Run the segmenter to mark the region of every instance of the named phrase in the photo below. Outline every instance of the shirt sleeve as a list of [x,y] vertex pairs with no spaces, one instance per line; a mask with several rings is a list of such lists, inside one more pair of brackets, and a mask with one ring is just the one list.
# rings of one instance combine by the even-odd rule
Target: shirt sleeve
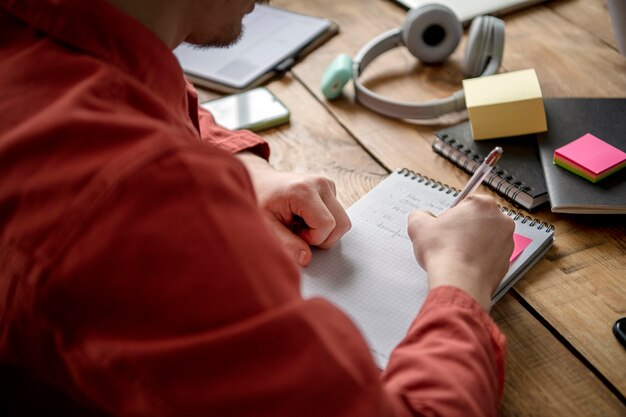
[[[235,153],[246,150],[251,152],[267,160],[270,154],[270,148],[266,141],[258,135],[247,130],[243,130],[233,131],[217,125],[211,113],[202,107],[198,105],[197,93],[190,82],[187,80],[187,91],[189,98],[189,109],[190,113],[197,113],[197,121],[201,139],[204,142],[212,145],[231,153]],[[192,114],[192,121],[196,116]]]
[[243,130],[233,131],[223,128],[215,123],[214,119],[210,112],[201,107],[198,107],[198,114],[201,138],[205,142],[209,143],[231,153],[235,153],[246,150],[251,152],[267,160],[269,157],[270,151],[269,146],[265,140],[254,133],[247,130]]
[[438,416],[497,416],[504,389],[506,339],[493,321],[473,298],[463,291],[454,287],[439,287],[430,292],[419,314],[402,343],[394,350],[383,376],[386,387],[401,397],[403,406],[419,415]]
[[456,416],[466,406],[466,415],[494,415],[501,392],[500,344],[494,343],[495,329],[485,314],[469,296],[450,288],[433,290],[405,340],[395,352],[382,378],[359,331],[344,314],[322,299],[301,299],[298,269],[268,229],[254,199],[251,183],[243,166],[236,159],[210,149],[163,157],[132,175],[105,198],[76,233],[77,239],[38,291],[36,311],[41,312],[44,338],[33,345],[43,348],[49,368],[68,376],[62,389],[115,416],[169,416],[214,415],[272,417],[283,416],[368,417],[440,414]]
[[271,417],[304,415],[368,417],[386,415],[385,393],[365,342],[347,317],[322,299],[302,300],[299,291],[299,269],[272,234],[257,207],[249,177],[240,161],[210,147],[199,147],[203,150],[163,157],[124,180],[75,232],[78,237],[38,293],[36,310],[45,316],[42,340],[32,342],[45,351],[47,371],[56,373],[43,379],[59,381],[58,374],[68,375],[62,390],[114,416],[193,416],[198,415]]

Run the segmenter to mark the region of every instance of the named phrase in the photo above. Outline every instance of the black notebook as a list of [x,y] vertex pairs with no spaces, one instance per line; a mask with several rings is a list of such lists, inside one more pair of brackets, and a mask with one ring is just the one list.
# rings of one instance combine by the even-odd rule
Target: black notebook
[[487,155],[496,145],[503,148],[503,156],[484,182],[488,186],[504,197],[513,204],[524,208],[530,211],[548,201],[548,194],[542,171],[537,144],[537,138],[535,134],[498,139],[478,141],[473,139],[469,122],[465,122],[435,132],[436,138],[432,146],[433,150],[454,164],[471,174],[477,169]]
[[[437,215],[449,207],[458,191],[433,180],[405,169],[393,173],[347,210],[353,227],[332,249],[315,251],[312,261],[302,272],[302,292],[305,297],[323,297],[339,307],[351,318],[360,329],[368,343],[378,367],[385,368],[392,350],[404,337],[410,325],[415,318],[428,292],[427,274],[414,259],[412,244],[407,234],[408,214],[414,209],[424,209]],[[508,291],[551,247],[554,237],[554,227],[503,207],[503,212],[515,219],[515,232],[519,235],[525,237],[528,244],[512,262],[508,271],[492,297],[494,303]]]
[[626,151],[626,98],[589,99],[585,98],[545,98],[544,103],[546,112],[548,131],[539,135],[540,156],[553,212],[591,214],[626,214],[626,170],[622,169],[596,183],[591,182],[560,167],[553,164],[554,150],[586,134],[590,133],[617,148]]

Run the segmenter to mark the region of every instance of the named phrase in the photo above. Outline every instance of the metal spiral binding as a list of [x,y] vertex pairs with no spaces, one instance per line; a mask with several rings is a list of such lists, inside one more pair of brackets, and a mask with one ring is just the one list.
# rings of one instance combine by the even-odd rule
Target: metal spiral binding
[[[506,199],[513,204],[517,206],[516,199],[520,193],[532,191],[532,188],[503,169],[497,167],[493,174],[486,183],[486,185],[502,195]],[[466,172],[472,174],[474,173],[468,168],[470,161],[481,163],[483,159],[481,155],[474,152],[469,148],[465,149],[464,145],[460,143],[455,139],[446,134],[438,138],[452,147],[440,150],[436,148],[433,142],[433,150],[452,162]],[[453,155],[454,150],[459,152]],[[461,159],[465,159],[462,163]]]
[[460,190],[421,174],[415,172],[406,168],[403,168],[397,171],[400,174],[410,178],[416,180],[420,183],[424,183],[424,185],[429,186],[434,189],[438,189],[438,191],[445,191],[447,195],[453,193],[453,196],[457,196]]
[[[435,180],[406,168],[402,168],[396,172],[419,182],[434,189],[439,187],[439,191],[444,191],[448,194],[453,193],[454,197],[459,194],[460,190]],[[518,221],[523,224],[528,223],[530,227],[535,227],[539,230],[545,229],[546,232],[550,232],[554,230],[554,226],[535,218],[525,215],[521,212],[499,205],[501,212],[514,219],[514,221]]]
[[556,228],[551,224],[549,224],[538,219],[533,217],[527,216],[522,213],[506,207],[500,206],[500,210],[505,214],[510,217],[512,217],[514,221],[519,221],[523,224],[529,222],[529,226],[535,227],[539,230],[545,229],[546,232],[551,232]]

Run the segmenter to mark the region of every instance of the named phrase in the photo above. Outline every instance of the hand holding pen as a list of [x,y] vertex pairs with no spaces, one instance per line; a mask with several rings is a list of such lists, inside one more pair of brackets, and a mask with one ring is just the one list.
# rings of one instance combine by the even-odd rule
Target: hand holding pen
[[[474,298],[487,312],[491,307],[493,294],[508,270],[510,256],[514,248],[513,233],[515,229],[515,223],[511,217],[503,215],[492,197],[486,196],[479,196],[459,205],[462,200],[475,191],[491,170],[502,154],[502,148],[495,148],[475,172],[467,184],[454,200],[451,207],[460,206],[451,211],[446,211],[438,216],[424,210],[413,210],[409,216],[408,230],[416,260],[428,273],[429,287],[433,289],[442,286],[451,286],[459,288]],[[456,254],[452,259],[449,254]]]
[[452,203],[450,208],[453,208],[465,198],[475,191],[485,179],[502,155],[503,151],[501,147],[495,147],[484,160],[482,164],[478,167],[468,182]]

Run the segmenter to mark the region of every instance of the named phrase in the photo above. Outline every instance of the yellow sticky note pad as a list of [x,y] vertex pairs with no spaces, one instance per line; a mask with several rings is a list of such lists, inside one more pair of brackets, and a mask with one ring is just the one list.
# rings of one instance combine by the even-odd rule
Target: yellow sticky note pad
[[523,70],[463,80],[463,85],[468,113],[474,139],[476,140],[497,138],[522,135],[547,131],[547,126],[542,95],[538,79],[534,69]]

